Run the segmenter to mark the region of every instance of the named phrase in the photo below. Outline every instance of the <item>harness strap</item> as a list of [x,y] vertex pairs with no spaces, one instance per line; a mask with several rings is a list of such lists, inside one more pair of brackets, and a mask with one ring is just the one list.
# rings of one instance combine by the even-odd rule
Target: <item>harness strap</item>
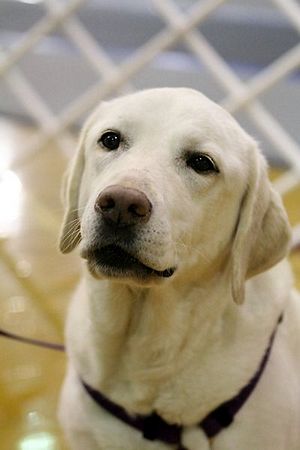
[[[112,415],[128,425],[136,429],[142,433],[145,439],[152,441],[157,440],[170,444],[178,445],[178,450],[185,450],[181,443],[181,437],[183,429],[182,425],[172,424],[168,423],[155,412],[148,416],[140,415],[131,415],[122,407],[111,401],[100,392],[94,389],[82,380],[81,381],[82,385],[91,398],[100,406]],[[236,415],[245,403],[255,388],[262,375],[268,361],[278,327],[284,318],[282,314],[278,320],[275,328],[270,338],[268,346],[264,354],[258,369],[247,385],[242,388],[236,396],[229,400],[224,402],[205,417],[198,425],[204,432],[208,438],[212,438],[232,423]]]
[[180,444],[181,438],[182,427],[177,425],[171,425],[154,412],[149,416],[137,415],[133,416],[129,415],[125,409],[111,401],[101,393],[91,387],[83,381],[81,380],[82,384],[86,391],[95,402],[109,413],[123,422],[140,431],[143,435],[145,439],[152,441],[159,440],[169,444]]
[[278,320],[275,328],[270,338],[268,346],[258,369],[247,385],[242,388],[236,396],[222,404],[204,418],[199,425],[204,431],[208,438],[212,438],[218,434],[223,429],[229,426],[233,421],[235,416],[246,402],[255,388],[262,375],[270,355],[276,333],[278,326],[283,321],[283,315],[281,315]]

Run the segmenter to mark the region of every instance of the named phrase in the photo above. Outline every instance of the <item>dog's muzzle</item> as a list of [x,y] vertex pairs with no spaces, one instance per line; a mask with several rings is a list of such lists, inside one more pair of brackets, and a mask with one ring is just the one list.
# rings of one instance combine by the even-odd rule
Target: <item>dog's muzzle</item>
[[157,270],[147,265],[136,256],[136,249],[137,245],[136,236],[141,230],[144,224],[148,222],[152,213],[152,204],[146,195],[139,190],[118,185],[111,185],[104,189],[98,196],[94,205],[94,209],[97,214],[101,229],[99,233],[99,243],[81,251],[81,256],[87,260],[89,269],[92,274],[97,276],[99,272],[104,275],[111,277],[125,278],[126,277],[144,280],[151,278],[170,278],[176,270],[173,266],[164,270]]

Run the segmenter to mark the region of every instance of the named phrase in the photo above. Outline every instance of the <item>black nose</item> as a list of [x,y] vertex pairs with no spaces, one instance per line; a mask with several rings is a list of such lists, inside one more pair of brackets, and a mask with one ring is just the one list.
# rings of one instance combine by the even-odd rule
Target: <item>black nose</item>
[[96,212],[101,213],[104,220],[108,223],[123,227],[147,222],[151,215],[152,205],[144,193],[136,189],[124,187],[119,185],[113,185],[104,189],[97,197],[94,207]]

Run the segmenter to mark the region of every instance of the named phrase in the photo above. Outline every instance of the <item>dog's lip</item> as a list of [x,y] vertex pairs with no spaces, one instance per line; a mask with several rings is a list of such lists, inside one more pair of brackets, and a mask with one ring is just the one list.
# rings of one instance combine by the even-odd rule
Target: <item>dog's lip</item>
[[81,256],[88,261],[92,265],[96,263],[96,266],[114,276],[129,276],[127,275],[137,276],[140,278],[145,278],[151,276],[155,276],[163,278],[168,278],[172,276],[177,268],[171,267],[160,271],[150,267],[141,262],[140,260],[125,250],[121,246],[114,244],[110,244],[108,245],[86,249],[81,252]]

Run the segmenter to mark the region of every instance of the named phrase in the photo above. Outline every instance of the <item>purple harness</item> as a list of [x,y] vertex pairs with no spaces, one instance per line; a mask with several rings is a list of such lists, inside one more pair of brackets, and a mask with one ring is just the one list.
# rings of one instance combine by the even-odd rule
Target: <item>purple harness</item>
[[[141,432],[144,438],[151,441],[158,440],[168,444],[177,445],[177,450],[185,450],[181,443],[181,438],[183,426],[175,424],[169,424],[155,412],[149,415],[137,415],[133,416],[129,415],[125,409],[111,401],[100,392],[96,390],[81,380],[83,386],[85,390],[96,403],[112,415],[123,422]],[[207,437],[211,439],[232,423],[236,415],[245,403],[255,388],[263,373],[269,358],[278,326],[283,321],[283,315],[281,315],[271,336],[267,347],[257,371],[248,383],[238,393],[235,397],[223,403],[206,416],[198,425],[204,432]]]

